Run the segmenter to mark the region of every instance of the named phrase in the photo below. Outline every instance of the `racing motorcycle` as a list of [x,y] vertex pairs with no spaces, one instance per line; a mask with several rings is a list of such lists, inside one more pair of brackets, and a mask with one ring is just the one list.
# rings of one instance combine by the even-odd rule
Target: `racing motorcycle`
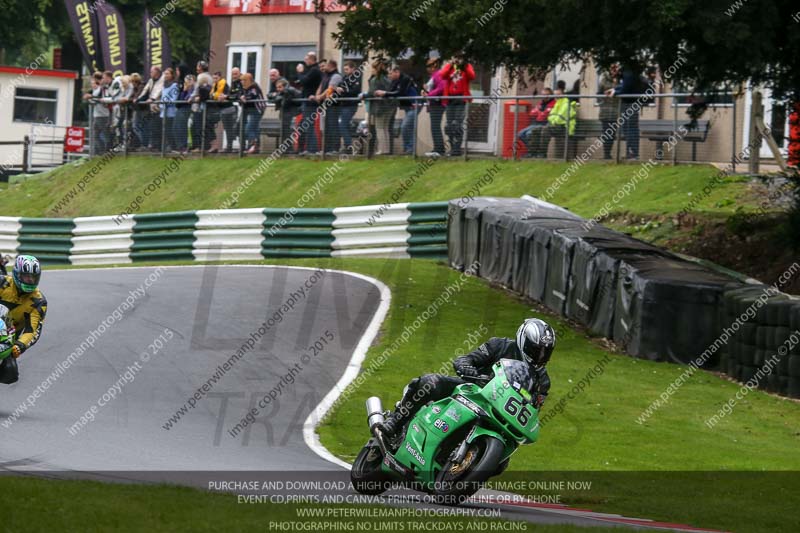
[[14,344],[16,340],[16,332],[12,320],[7,315],[8,309],[4,306],[0,304],[0,362],[11,355]]
[[492,367],[493,376],[461,377],[470,382],[457,386],[451,396],[422,407],[391,443],[381,431],[380,426],[387,416],[378,397],[370,397],[366,402],[367,416],[371,437],[356,458],[351,470],[351,481],[356,491],[362,494],[376,495],[384,492],[395,483],[428,493],[435,502],[447,505],[459,505],[479,490],[488,479],[503,472],[507,466],[511,456],[520,445],[536,442],[539,431],[538,411],[533,405],[531,392],[534,382],[527,363],[503,358]]

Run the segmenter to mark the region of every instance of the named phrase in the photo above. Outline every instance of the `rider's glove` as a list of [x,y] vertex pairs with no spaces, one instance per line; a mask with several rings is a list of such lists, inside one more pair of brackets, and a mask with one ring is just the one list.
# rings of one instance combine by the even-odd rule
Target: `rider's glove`
[[469,358],[465,356],[457,357],[453,362],[453,366],[457,374],[464,377],[474,377],[478,376],[478,371]]
[[14,358],[18,358],[21,355],[22,351],[19,345],[20,344],[15,344],[12,348],[12,354]]

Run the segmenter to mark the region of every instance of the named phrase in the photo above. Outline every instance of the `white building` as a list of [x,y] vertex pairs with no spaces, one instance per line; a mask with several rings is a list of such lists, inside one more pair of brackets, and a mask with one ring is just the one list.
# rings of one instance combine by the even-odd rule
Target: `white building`
[[[65,127],[72,124],[72,114],[75,95],[75,82],[79,73],[72,71],[36,68],[32,66],[26,67],[0,66],[0,174],[5,174],[12,169],[20,169],[23,165],[23,141],[26,136],[33,136],[42,141],[63,138]],[[45,166],[61,163],[62,145],[42,143],[36,147],[28,161],[35,166]]]

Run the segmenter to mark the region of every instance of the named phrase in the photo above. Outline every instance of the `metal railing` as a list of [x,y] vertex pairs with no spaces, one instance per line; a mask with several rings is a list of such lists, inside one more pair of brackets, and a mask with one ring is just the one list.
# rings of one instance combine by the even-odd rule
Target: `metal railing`
[[[125,155],[136,151],[165,156],[174,152],[194,154],[201,157],[224,152],[240,157],[256,153],[328,157],[345,152],[352,156],[369,158],[389,155],[419,158],[445,156],[461,158],[495,156],[511,159],[538,158],[567,161],[610,160],[652,160],[674,164],[686,162],[716,162],[736,164],[739,160],[736,99],[706,106],[690,105],[687,101],[698,96],[681,93],[624,95],[501,96],[368,98],[336,98],[321,104],[300,99],[279,107],[270,99],[241,102],[198,102],[180,101],[114,105],[106,119],[90,112],[91,153],[95,156],[111,146],[120,146]],[[547,101],[563,101],[553,108]]]

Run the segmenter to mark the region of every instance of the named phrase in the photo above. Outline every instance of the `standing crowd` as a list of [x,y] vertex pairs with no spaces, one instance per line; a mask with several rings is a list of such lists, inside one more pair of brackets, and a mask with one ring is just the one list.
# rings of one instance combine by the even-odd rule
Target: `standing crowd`
[[[115,78],[110,71],[93,73],[90,89],[82,97],[91,102],[92,146],[95,153],[105,152],[127,142],[128,151],[143,151],[231,153],[237,140],[245,153],[259,153],[263,115],[268,105],[273,104],[279,114],[279,142],[292,138],[284,153],[308,154],[355,152],[354,137],[369,137],[369,149],[376,155],[396,153],[394,139],[399,136],[402,154],[413,154],[418,114],[428,108],[433,145],[427,156],[462,155],[467,105],[470,100],[470,85],[475,78],[475,68],[460,57],[443,63],[438,57],[427,62],[428,80],[421,86],[398,65],[379,59],[372,61],[369,78],[364,80],[364,69],[369,65],[346,61],[340,71],[336,60],[319,60],[312,50],[296,68],[296,80],[293,84],[276,69],[269,71],[269,90],[265,93],[251,74],[233,67],[228,81],[220,72],[210,73],[208,63],[200,60],[191,74],[185,65],[169,68],[152,67],[146,80],[136,73]],[[362,100],[368,115],[362,126],[353,119]]]

